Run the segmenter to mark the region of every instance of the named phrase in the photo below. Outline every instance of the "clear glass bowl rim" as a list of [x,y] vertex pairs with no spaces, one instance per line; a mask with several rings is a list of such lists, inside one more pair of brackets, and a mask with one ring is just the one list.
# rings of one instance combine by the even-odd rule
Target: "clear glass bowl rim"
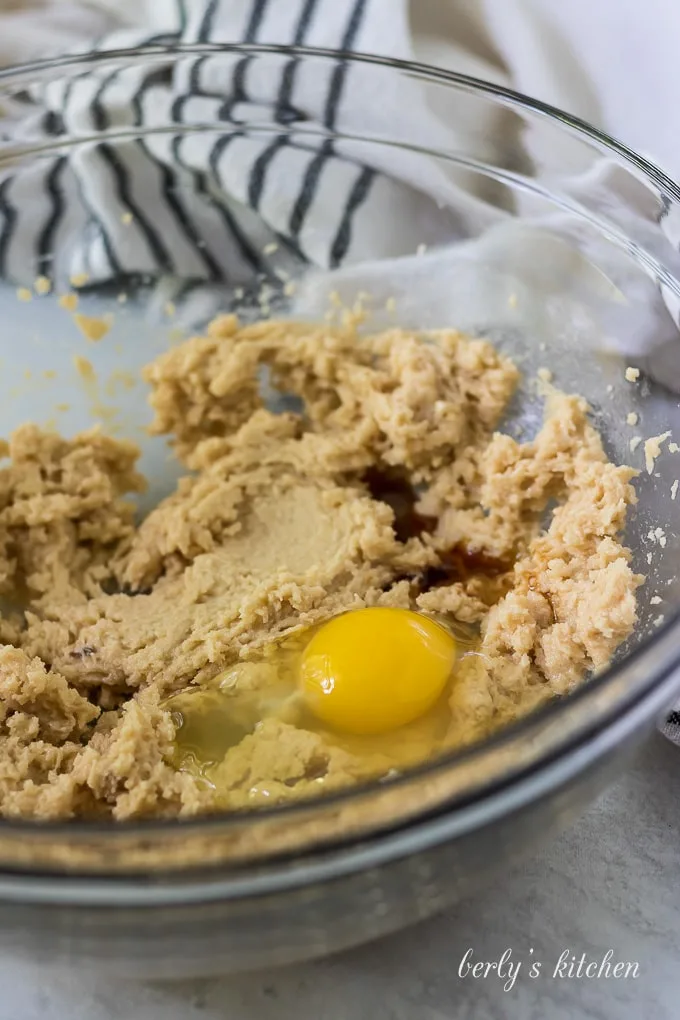
[[[671,679],[680,666],[680,610],[679,606],[652,635],[643,640],[625,659],[560,700],[548,704],[477,745],[441,756],[433,762],[418,766],[389,781],[392,786],[402,787],[465,761],[479,760],[493,750],[527,741],[547,723],[561,718],[566,736],[535,762],[531,769],[509,773],[475,790],[471,798],[462,797],[446,805],[446,814],[471,804],[541,770],[623,719],[626,714],[664,689],[663,703],[654,705],[657,712],[680,686]],[[567,131],[590,142],[604,154],[613,154],[650,184],[670,203],[680,203],[680,187],[659,168],[621,142],[577,117],[541,101],[481,79],[421,63],[382,57],[377,55],[311,47],[246,43],[242,44],[179,44],[87,52],[27,63],[0,70],[0,94],[12,95],[44,78],[119,66],[133,66],[166,61],[170,58],[213,56],[221,54],[264,55],[331,60],[386,68],[429,83],[496,100],[511,109],[522,110],[560,124]],[[374,781],[322,798],[245,813],[222,814],[191,819],[101,823],[84,821],[34,823],[0,818],[0,836],[21,839],[40,833],[67,836],[76,841],[80,836],[128,834],[148,837],[170,831],[205,832],[218,826],[253,825],[275,814],[288,819],[291,825],[312,813],[322,800],[325,805],[368,797],[378,786]],[[591,717],[587,707],[616,680],[626,692],[606,713]],[[12,157],[38,152],[29,145],[12,147]],[[40,146],[40,155],[60,147],[58,138],[54,144]],[[579,712],[581,721],[569,731],[568,718]],[[417,817],[408,823],[408,830],[419,824]],[[117,886],[126,876],[115,874]]]

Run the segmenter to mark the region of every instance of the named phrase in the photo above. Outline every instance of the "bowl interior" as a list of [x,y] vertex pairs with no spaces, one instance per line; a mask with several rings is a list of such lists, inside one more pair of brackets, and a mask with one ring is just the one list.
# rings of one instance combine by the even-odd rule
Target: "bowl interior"
[[[494,114],[509,135],[504,149],[486,134],[466,136],[466,149],[444,146],[432,125],[415,125],[384,113],[331,130],[310,116],[295,126],[300,135],[291,142],[312,155],[330,139],[343,158],[387,176],[390,166],[409,193],[421,179],[424,191],[411,208],[410,233],[385,236],[379,219],[362,222],[362,251],[333,268],[314,256],[334,219],[320,215],[304,244],[292,244],[274,216],[256,215],[247,203],[229,195],[229,210],[240,222],[263,261],[213,279],[162,272],[99,273],[70,280],[61,251],[54,248],[6,267],[0,290],[2,394],[0,436],[29,420],[69,436],[98,422],[108,433],[138,442],[149,488],[138,504],[141,516],[172,490],[179,473],[164,440],[146,434],[151,415],[139,370],[158,355],[204,327],[215,311],[236,311],[245,321],[271,315],[317,319],[362,301],[366,314],[363,329],[452,327],[490,338],[520,366],[524,379],[502,428],[526,439],[539,429],[544,406],[538,374],[547,368],[557,388],[585,396],[612,459],[638,468],[638,503],[629,516],[626,538],[636,570],[648,576],[639,596],[640,623],[633,637],[616,653],[618,663],[675,615],[680,605],[680,584],[675,567],[680,549],[676,496],[680,457],[671,444],[680,440],[680,374],[674,306],[680,294],[678,260],[666,222],[676,198],[669,183],[654,177],[620,149],[555,114],[466,80],[358,61],[355,69],[365,87],[418,90],[436,118]],[[84,131],[75,126],[47,145],[30,139],[0,151],[0,174],[19,193],[30,196],[30,179],[43,177],[56,158],[91,162],[105,146],[126,162],[140,147],[157,153],[169,134],[208,146],[235,135],[263,149],[290,130],[271,112],[253,109],[231,125],[203,113],[181,129],[160,115],[156,123]],[[199,56],[185,51],[149,57],[97,58],[91,73],[137,74],[160,63],[171,70]],[[83,66],[42,70],[28,99],[24,81],[5,80],[4,91],[30,105],[53,82],[83,74]],[[97,343],[87,339],[61,297],[78,292],[78,313],[106,322],[107,334]],[[253,50],[263,77],[274,74],[291,55]],[[667,433],[660,455],[647,471],[644,440]],[[299,53],[312,74],[325,73],[335,57]],[[179,206],[191,202],[192,185],[180,175],[170,185]],[[33,284],[39,275],[50,278],[50,294],[38,294]],[[457,205],[461,188],[475,196],[473,209]],[[224,200],[216,184],[212,198],[216,217]],[[209,57],[233,65],[232,52]],[[632,383],[627,367],[641,369]]]

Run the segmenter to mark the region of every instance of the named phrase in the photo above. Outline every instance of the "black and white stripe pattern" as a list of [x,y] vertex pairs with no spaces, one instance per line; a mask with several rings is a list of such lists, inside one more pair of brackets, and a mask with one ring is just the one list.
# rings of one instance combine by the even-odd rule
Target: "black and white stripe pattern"
[[[289,55],[224,53],[174,61],[132,62],[127,66],[101,67],[34,86],[24,126],[32,140],[64,147],[26,168],[0,170],[0,274],[25,285],[41,274],[60,279],[87,273],[91,284],[133,274],[240,285],[257,279],[285,279],[307,262],[327,269],[368,257],[397,255],[452,234],[434,203],[451,184],[429,166],[414,175],[404,157],[404,173],[392,171],[387,153],[372,159],[363,142],[335,137],[337,131],[350,133],[376,69],[352,68],[341,52],[335,60],[311,60]],[[100,51],[183,42],[269,42],[318,45],[348,51],[381,25],[390,0],[183,0],[161,5],[166,21],[140,31],[117,31],[95,44]],[[411,186],[414,176],[424,183],[423,194]],[[371,230],[360,228],[364,216],[370,219]]]

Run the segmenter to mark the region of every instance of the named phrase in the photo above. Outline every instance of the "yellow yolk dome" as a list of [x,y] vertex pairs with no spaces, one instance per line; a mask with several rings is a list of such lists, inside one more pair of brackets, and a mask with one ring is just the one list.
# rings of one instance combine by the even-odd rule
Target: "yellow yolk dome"
[[431,708],[442,694],[455,662],[456,644],[452,635],[434,620],[415,612],[398,608],[376,607],[344,613],[322,626],[311,639],[303,654],[301,666],[301,688],[306,704],[318,719],[337,730],[356,735],[384,733],[416,720]]

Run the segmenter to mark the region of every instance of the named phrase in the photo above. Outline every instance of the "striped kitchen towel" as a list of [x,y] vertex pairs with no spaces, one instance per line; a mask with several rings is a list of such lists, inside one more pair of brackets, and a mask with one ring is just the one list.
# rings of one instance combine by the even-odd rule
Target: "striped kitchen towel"
[[[79,74],[36,83],[13,113],[14,121],[5,129],[5,146],[28,140],[36,144],[108,131],[107,142],[90,142],[5,174],[0,183],[0,274],[24,286],[43,274],[57,281],[87,277],[91,285],[135,275],[162,275],[188,281],[227,281],[238,286],[259,278],[281,278],[307,263],[324,268],[413,252],[418,244],[435,245],[474,233],[503,216],[424,154],[371,149],[369,161],[360,138],[389,131],[402,140],[447,150],[461,145],[460,133],[430,112],[417,84],[367,65],[350,68],[344,59],[309,61],[267,53],[190,56],[173,65],[166,56],[123,67],[104,62]],[[124,48],[227,41],[298,43],[410,55],[406,4],[393,0],[291,0],[285,4],[263,0],[189,0],[149,6],[149,26],[112,32],[92,47],[100,53]],[[335,130],[357,135],[356,139],[334,140]],[[193,132],[200,125],[222,126],[221,131]],[[139,127],[149,129],[144,138],[134,137]]]
[[[327,270],[413,254],[417,250],[481,235],[507,222],[507,192],[427,154],[434,151],[468,154],[515,171],[531,170],[532,136],[512,113],[424,88],[423,83],[372,64],[267,53],[217,53],[173,59],[162,47],[212,43],[290,44],[368,52],[393,58],[429,58],[508,86],[514,80],[501,49],[497,19],[481,7],[456,4],[456,17],[437,21],[429,3],[414,6],[405,0],[128,0],[84,0],[83,13],[92,18],[96,7],[108,32],[88,46],[74,24],[74,48],[98,52],[100,60],[77,73],[40,79],[10,105],[4,127],[4,150],[29,142],[34,148],[80,138],[80,145],[0,174],[0,275],[26,287],[39,275],[59,283],[81,278],[93,285],[140,275],[182,281],[182,288],[216,281],[244,287],[257,278],[278,286],[304,264]],[[575,199],[606,210],[617,188],[616,173],[604,164],[562,185]],[[666,341],[670,325],[656,320],[629,331],[632,357]],[[115,62],[115,50],[150,47],[159,51],[135,64]],[[74,0],[52,0],[49,11],[59,12],[62,46],[65,12],[79,10]],[[368,138],[387,138],[401,146],[368,145]],[[26,21],[26,39],[32,40],[43,9],[38,20]],[[643,209],[640,225],[644,230],[650,209]],[[621,224],[635,234],[637,223]]]
[[[17,54],[35,55],[35,40],[58,28],[61,46],[70,23],[76,51],[93,50],[100,56],[78,73],[43,75],[5,106],[6,119],[0,123],[0,153],[15,153],[18,143],[35,148],[64,145],[58,153],[0,172],[0,275],[24,287],[44,275],[60,286],[76,278],[95,285],[127,277],[162,278],[165,298],[176,302],[199,287],[209,303],[198,305],[206,317],[218,299],[214,283],[242,287],[269,282],[274,294],[304,265],[326,270],[412,255],[417,250],[480,236],[486,241],[518,221],[506,212],[507,192],[481,176],[428,155],[436,151],[470,155],[519,173],[545,158],[518,116],[470,97],[429,89],[416,79],[370,63],[350,63],[341,56],[318,60],[271,52],[189,54],[175,60],[172,47],[208,43],[292,44],[410,59],[426,58],[507,86],[543,53],[544,39],[532,56],[526,34],[519,33],[515,67],[504,18],[481,5],[441,5],[403,0],[87,0],[43,0],[30,19],[31,0],[24,0],[25,10],[0,16],[0,41],[8,30]],[[680,389],[680,366],[675,355],[676,329],[651,279],[646,295],[639,295],[639,281],[627,280],[627,266],[607,263],[606,268],[622,292],[636,288],[634,307],[645,311],[638,322],[624,315],[618,342],[642,367]],[[603,162],[579,176],[559,181],[565,194],[608,215],[618,184],[616,171]],[[639,222],[617,224],[642,241],[657,211],[649,208],[649,194],[641,194]],[[555,92],[551,71],[565,66],[561,44],[550,36],[555,58],[543,68],[542,89]],[[106,34],[87,44],[77,11],[88,25],[97,12]],[[116,50],[152,48],[154,52],[135,63],[115,61]],[[520,26],[536,28],[528,8],[518,12]],[[396,141],[391,147],[366,143],[368,138]],[[564,234],[570,223],[555,223]]]

